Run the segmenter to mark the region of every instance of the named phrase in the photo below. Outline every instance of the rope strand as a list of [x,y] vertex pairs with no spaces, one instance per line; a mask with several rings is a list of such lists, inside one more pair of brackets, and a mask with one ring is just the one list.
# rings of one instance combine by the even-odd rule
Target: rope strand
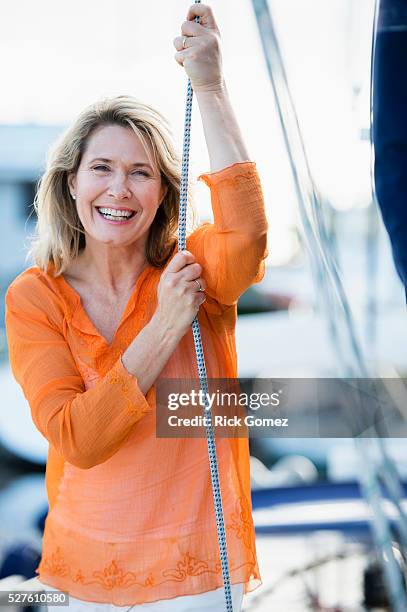
[[[200,385],[205,398],[204,413],[208,424],[206,428],[207,442],[215,513],[222,571],[225,593],[225,611],[233,612],[230,579],[230,575],[223,510],[218,468],[215,439],[212,422],[212,415],[208,400],[208,388],[206,368],[198,318],[195,317],[192,326],[196,355],[198,374]],[[178,227],[178,251],[186,250],[186,216],[188,196],[188,183],[190,139],[193,91],[190,79],[188,80],[185,115],[180,194],[179,218]],[[195,17],[195,21],[199,24],[199,17]],[[200,0],[195,0],[195,3],[200,3]]]

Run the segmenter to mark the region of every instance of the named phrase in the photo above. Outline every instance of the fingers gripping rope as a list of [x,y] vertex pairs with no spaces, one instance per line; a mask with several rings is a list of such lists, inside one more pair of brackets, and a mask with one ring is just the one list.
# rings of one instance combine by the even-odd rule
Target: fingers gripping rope
[[[204,411],[208,424],[206,428],[208,451],[215,513],[220,553],[221,564],[225,593],[225,611],[233,612],[230,580],[230,576],[223,511],[216,450],[211,411],[208,403],[206,403]],[[188,80],[185,115],[180,194],[179,218],[178,227],[178,251],[186,250],[186,218],[188,190],[189,157],[191,121],[193,91],[190,79]],[[199,324],[196,316],[192,324],[192,329],[195,347],[198,373],[201,388],[206,399],[208,395],[208,388],[205,362]],[[199,17],[195,17],[195,21],[199,23]],[[200,0],[195,0],[195,3],[200,3]]]

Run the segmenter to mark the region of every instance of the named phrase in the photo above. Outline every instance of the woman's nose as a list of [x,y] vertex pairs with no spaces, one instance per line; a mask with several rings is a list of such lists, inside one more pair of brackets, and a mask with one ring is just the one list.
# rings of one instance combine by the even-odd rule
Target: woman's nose
[[109,185],[109,195],[117,199],[122,199],[131,197],[131,192],[128,186],[127,180],[127,176],[121,174],[113,177],[111,182]]

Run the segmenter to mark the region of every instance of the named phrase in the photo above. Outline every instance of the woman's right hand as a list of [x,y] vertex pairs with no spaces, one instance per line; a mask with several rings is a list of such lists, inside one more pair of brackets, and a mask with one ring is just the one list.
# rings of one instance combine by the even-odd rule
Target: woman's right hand
[[199,310],[200,305],[206,300],[205,293],[199,290],[198,283],[204,291],[207,283],[201,278],[202,267],[195,261],[195,257],[188,251],[181,251],[174,256],[161,276],[157,291],[157,298],[158,302],[155,317],[170,330],[176,334],[179,338],[183,337],[190,327]]

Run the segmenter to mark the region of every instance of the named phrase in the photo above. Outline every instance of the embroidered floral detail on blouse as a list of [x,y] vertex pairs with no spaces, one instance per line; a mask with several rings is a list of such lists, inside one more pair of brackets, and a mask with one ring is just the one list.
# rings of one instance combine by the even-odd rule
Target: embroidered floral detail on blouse
[[154,578],[152,574],[151,572],[144,582],[144,586],[148,587],[149,586],[154,586],[155,582]]
[[[131,387],[129,381],[123,375],[118,373],[115,369],[112,370],[107,379],[109,384],[114,384],[119,386],[121,393],[125,396],[129,396],[131,391]],[[133,414],[140,414],[140,408],[138,409],[130,397],[126,397],[127,403],[127,410]]]
[[[246,187],[248,182],[257,182],[257,177],[256,173],[251,169],[247,169],[249,170],[239,172],[233,176],[229,176],[219,179],[218,179],[216,187],[219,189],[221,185],[224,187],[226,186],[231,188],[234,191],[239,190],[243,187]],[[207,181],[204,179],[205,183]]]
[[195,576],[200,575],[204,573],[218,573],[218,569],[210,570],[208,563],[191,556],[189,553],[185,553],[185,554],[182,560],[178,562],[176,568],[170,569],[163,572],[163,576],[169,576],[173,578],[178,581],[184,581],[188,575]]
[[121,392],[126,398],[127,402],[127,407],[128,411],[132,413],[143,414],[141,413],[145,412],[135,405],[131,397],[126,397],[130,395],[131,391],[131,386],[129,380],[124,377],[124,376],[113,369],[107,379],[109,384],[114,384],[119,386]]
[[97,383],[100,378],[100,376],[98,372],[87,364],[80,358],[76,355],[76,362],[80,373],[84,381],[86,389],[92,388]]
[[74,582],[77,583],[85,584],[85,578],[81,570],[78,570],[75,577],[73,579]]
[[[190,576],[198,576],[204,574],[221,574],[222,569],[220,560],[216,561],[212,567],[208,562],[193,556],[188,552],[184,553],[174,567],[161,572],[157,579],[151,571],[144,579],[131,571],[125,571],[121,568],[116,560],[112,560],[101,570],[94,571],[88,579],[80,569],[70,572],[61,552],[59,546],[50,557],[45,557],[40,565],[39,570],[51,575],[72,577],[73,581],[82,585],[99,584],[106,590],[111,590],[115,588],[125,588],[136,585],[142,587],[149,588],[160,585],[166,582],[183,582]],[[253,525],[251,517],[249,500],[244,496],[240,496],[236,501],[235,511],[231,513],[225,529],[233,531],[236,537],[241,540],[250,552],[250,558],[237,566],[231,557],[229,563],[230,573],[247,566],[250,573],[251,578],[258,578]],[[112,382],[121,381],[121,377],[117,375]]]
[[134,583],[136,579],[136,575],[132,572],[125,572],[118,566],[117,562],[113,560],[103,571],[97,571],[93,572],[93,575],[99,583],[103,585],[105,589],[110,590],[117,586],[124,587]]
[[[219,564],[216,564],[216,570],[211,570],[206,562],[197,560],[188,553],[186,553],[181,561],[177,564],[177,568],[172,569],[162,572],[162,576],[168,578],[157,583],[151,571],[144,580],[137,579],[137,575],[133,572],[129,571],[125,572],[118,564],[116,560],[112,560],[103,570],[92,572],[92,579],[87,579],[80,568],[73,579],[74,583],[79,583],[85,586],[91,584],[98,583],[106,590],[111,590],[118,587],[126,587],[136,585],[144,587],[151,587],[162,584],[174,580],[178,582],[183,581],[189,576],[196,576],[208,572],[215,573],[219,573],[221,569]],[[53,563],[45,559],[40,565],[40,570],[46,570],[47,574],[54,575],[65,576],[69,574],[67,566],[63,561],[58,548],[56,553],[51,556]],[[58,564],[54,561],[58,558]]]
[[[181,558],[175,567],[164,571],[160,574],[166,580],[157,580],[151,571],[144,580],[131,571],[124,571],[119,565],[117,561],[113,560],[101,570],[94,571],[88,579],[80,568],[73,575],[73,582],[83,585],[99,584],[106,590],[111,590],[115,588],[124,588],[135,585],[143,587],[149,587],[158,586],[166,582],[183,582],[190,576],[198,576],[206,573],[220,574],[222,569],[220,560],[216,562],[212,569],[206,561],[197,559],[187,552]],[[50,575],[71,576],[59,548],[49,557],[44,557],[38,569]],[[236,566],[233,559],[229,559],[231,572],[248,565],[253,576],[257,577],[255,570],[257,562],[252,549],[252,559]]]
[[136,575],[132,572],[124,572],[119,566],[116,560],[112,560],[109,565],[100,571],[94,571],[92,575],[94,579],[86,579],[81,569],[78,571],[73,579],[74,582],[79,583],[85,586],[91,584],[99,584],[106,590],[111,590],[118,587],[127,587],[136,584],[140,586],[147,586],[146,584],[137,581]]
[[54,553],[50,557],[46,557],[40,564],[40,569],[45,571],[49,574],[59,576],[65,576],[69,574],[69,570],[67,565],[65,564],[64,559],[59,547],[58,547]]
[[128,394],[129,390],[129,387],[127,382],[123,377],[123,376],[114,371],[109,374],[108,379],[109,384],[117,384],[121,386],[121,390],[124,394]]
[[241,539],[247,548],[251,549],[253,525],[251,515],[249,502],[243,495],[236,500],[236,512],[231,514],[232,523],[227,526],[236,532],[236,536]]

